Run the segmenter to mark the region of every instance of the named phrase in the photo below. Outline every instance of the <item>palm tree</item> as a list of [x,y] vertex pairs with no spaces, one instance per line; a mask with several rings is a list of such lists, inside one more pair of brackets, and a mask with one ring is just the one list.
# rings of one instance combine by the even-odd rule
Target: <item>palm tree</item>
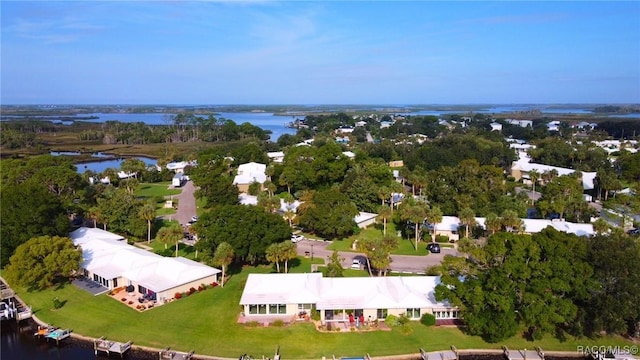
[[[529,176],[532,183],[532,192],[535,193],[535,188],[536,184],[540,178],[540,174],[539,173],[536,169],[533,169],[529,172]],[[532,194],[531,199],[531,203],[533,206],[534,202],[534,198],[535,194]]]
[[272,243],[267,247],[266,252],[266,258],[269,262],[277,264],[276,265],[277,270],[278,274],[280,272],[280,268],[279,263],[281,261],[282,257],[282,250],[278,243]]
[[598,218],[594,223],[593,221],[593,227],[597,234],[602,234],[606,232],[611,228],[608,222],[602,218]]
[[392,216],[392,212],[390,207],[387,205],[381,205],[378,209],[378,218],[379,218],[383,220],[383,236],[386,236],[387,223],[387,219],[388,219]]
[[151,231],[151,227],[152,221],[154,221],[156,216],[156,212],[155,207],[152,202],[147,202],[141,207],[139,211],[139,215],[143,220],[147,221],[148,227],[148,243],[150,243]]
[[221,287],[225,286],[224,285],[225,279],[226,267],[233,261],[234,255],[234,250],[232,246],[225,242],[223,242],[218,245],[214,254],[213,260],[213,264],[217,266],[221,266],[222,270]]
[[97,220],[100,216],[100,209],[96,206],[95,206],[88,209],[88,213],[87,214],[92,221],[93,219],[94,228],[98,227],[97,226]]
[[419,204],[411,204],[403,208],[402,211],[401,217],[406,220],[411,221],[415,226],[415,250],[418,251],[418,239],[420,231],[420,227],[424,220],[426,215],[426,210],[423,205]]
[[461,210],[458,216],[461,222],[461,223],[465,225],[465,237],[469,239],[469,227],[475,225],[476,223],[475,217],[475,213],[471,208],[467,207]]
[[486,217],[485,223],[486,229],[492,232],[492,234],[495,234],[495,232],[500,230],[502,226],[502,220],[494,213],[488,213]]
[[175,243],[175,256],[178,257],[178,245],[180,240],[184,237],[184,233],[180,225],[176,222],[172,222],[170,226],[161,228],[158,232],[156,236],[156,240],[165,245],[165,249],[167,249],[169,244]]
[[357,242],[357,250],[364,253],[367,263],[367,267],[369,274],[370,277],[372,277],[371,263],[370,259],[373,254],[375,250],[375,243],[374,241],[370,239],[364,238]]
[[380,200],[381,198],[381,205],[384,205],[385,200],[390,196],[390,189],[385,186],[383,186],[378,189],[378,195]]
[[433,226],[432,241],[433,242],[435,242],[436,234],[436,230],[437,224],[439,224],[442,220],[443,216],[442,212],[438,206],[432,206],[427,212],[426,217],[428,222]]
[[288,273],[288,261],[297,258],[297,248],[296,244],[290,241],[286,241],[282,243],[280,243],[280,250],[282,253],[282,260],[284,261],[285,267],[285,273]]
[[293,220],[294,220],[296,216],[296,212],[291,209],[287,209],[284,213],[283,216],[288,222],[290,227],[294,226],[293,225]]
[[518,215],[516,211],[512,210],[505,210],[502,214],[501,221],[504,226],[511,231],[520,232],[523,228],[523,222]]

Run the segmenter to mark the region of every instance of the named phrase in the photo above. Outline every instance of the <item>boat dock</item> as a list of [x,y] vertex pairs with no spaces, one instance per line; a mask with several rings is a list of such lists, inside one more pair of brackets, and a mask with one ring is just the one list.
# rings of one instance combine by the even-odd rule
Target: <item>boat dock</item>
[[56,329],[54,330],[49,332],[45,335],[44,336],[47,340],[51,339],[55,340],[57,345],[59,345],[59,342],[71,336],[72,330],[68,329]]
[[[123,343],[112,341],[107,340],[105,337],[101,337],[101,338],[94,340],[94,351],[97,356],[98,352],[103,352],[107,354],[107,355],[111,355],[111,353],[116,353],[120,354],[121,358],[123,357],[126,352],[130,349],[133,343],[134,342],[130,341]],[[173,359],[172,357],[168,359]],[[175,359],[180,359],[179,357]]]
[[505,346],[503,346],[503,350],[505,357],[509,360],[544,360],[544,353],[540,347],[537,347],[533,350],[526,350],[528,349],[520,350],[510,350]]
[[173,351],[168,347],[164,350],[159,351],[159,359],[162,360],[187,360],[192,359],[193,355],[194,355],[194,351],[189,352],[189,353]]
[[23,303],[16,294],[6,283],[4,279],[0,278],[0,316],[1,320],[10,320],[14,319],[18,322],[32,317],[32,313],[31,309]]
[[450,351],[445,351],[427,352],[421,348],[420,351],[421,359],[424,360],[459,360],[459,356],[456,347],[452,346]]

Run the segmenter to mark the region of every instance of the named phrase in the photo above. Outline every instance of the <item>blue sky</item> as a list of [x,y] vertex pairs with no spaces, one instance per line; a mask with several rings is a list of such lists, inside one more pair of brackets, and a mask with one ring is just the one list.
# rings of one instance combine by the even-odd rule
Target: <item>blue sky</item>
[[131,1],[85,2],[1,1],[1,104],[399,104],[640,103],[640,2],[542,2],[324,1],[249,1],[149,2]]

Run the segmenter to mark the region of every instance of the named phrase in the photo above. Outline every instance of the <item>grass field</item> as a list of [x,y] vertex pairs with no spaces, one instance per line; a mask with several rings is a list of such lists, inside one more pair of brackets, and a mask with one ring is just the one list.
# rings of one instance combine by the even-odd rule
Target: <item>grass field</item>
[[[333,241],[327,248],[330,250],[334,250],[352,252],[358,252],[351,247],[355,239],[381,239],[383,236],[382,224],[377,224],[364,229],[362,229],[360,233],[343,239]],[[416,252],[414,240],[413,238],[409,239],[404,238],[399,240],[399,247],[390,254],[397,255],[428,255],[425,242],[418,242],[418,249]],[[397,231],[395,225],[391,222],[387,222],[387,236],[392,236],[397,237]]]
[[143,183],[139,184],[135,191],[135,195],[139,197],[152,198],[161,196],[162,197],[174,195],[177,195],[181,193],[181,189],[169,189],[171,182],[160,182],[158,183]]
[[[105,295],[93,296],[69,284],[38,292],[26,292],[17,288],[18,293],[32,308],[38,318],[56,326],[72,329],[76,333],[97,338],[103,336],[118,341],[132,340],[138,345],[162,348],[169,346],[173,349],[226,357],[235,357],[243,353],[272,356],[275,347],[279,344],[282,357],[289,359],[318,359],[324,356],[353,356],[367,353],[376,356],[410,353],[417,353],[420,347],[428,351],[448,349],[452,344],[461,349],[499,348],[502,344],[514,349],[541,347],[546,351],[557,350],[575,351],[578,345],[622,345],[627,343],[623,339],[615,338],[589,339],[567,339],[562,342],[550,337],[532,343],[518,336],[497,344],[488,344],[478,337],[466,335],[457,328],[426,327],[414,321],[404,330],[340,333],[319,333],[312,323],[299,323],[282,327],[246,327],[237,323],[237,317],[241,310],[238,304],[248,273],[268,273],[274,270],[270,265],[238,269],[230,269],[230,278],[224,288],[216,287],[143,312],[136,311]],[[310,259],[300,258],[290,263],[292,272],[310,272]],[[64,305],[61,309],[53,310],[53,300],[56,296]]]

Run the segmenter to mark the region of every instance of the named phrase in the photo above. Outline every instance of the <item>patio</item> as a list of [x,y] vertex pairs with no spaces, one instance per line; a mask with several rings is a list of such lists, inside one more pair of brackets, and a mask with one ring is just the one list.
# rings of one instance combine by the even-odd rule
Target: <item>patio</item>
[[144,299],[142,295],[136,292],[127,292],[125,288],[118,288],[111,291],[108,295],[118,301],[129,307],[138,311],[144,311],[155,307],[161,305],[157,301],[153,300]]

